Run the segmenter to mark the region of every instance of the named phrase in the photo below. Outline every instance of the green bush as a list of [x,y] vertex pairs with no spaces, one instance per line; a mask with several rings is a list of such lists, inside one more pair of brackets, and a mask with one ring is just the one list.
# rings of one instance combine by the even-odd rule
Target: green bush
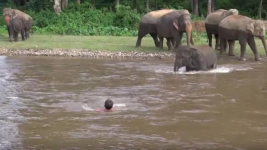
[[65,11],[64,9],[59,17],[53,10],[42,10],[37,13],[34,11],[28,11],[26,12],[34,18],[34,25],[32,29],[34,33],[44,34],[45,33],[67,35],[101,35],[124,36],[137,36],[137,28],[141,15],[135,11],[137,10],[132,10],[130,7],[121,5],[117,7],[115,12],[110,11],[106,8],[100,9],[96,9],[92,7],[90,3],[85,2],[79,5],[75,3],[71,3]]

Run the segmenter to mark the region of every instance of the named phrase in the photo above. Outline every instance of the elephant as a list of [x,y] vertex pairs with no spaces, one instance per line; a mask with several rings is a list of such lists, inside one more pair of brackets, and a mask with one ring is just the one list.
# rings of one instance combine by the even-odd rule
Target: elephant
[[181,46],[176,49],[176,57],[174,65],[174,72],[177,72],[179,69],[180,68],[184,66],[186,67],[186,71],[201,71],[199,70],[206,71],[211,69],[215,69],[217,66],[217,56],[215,50],[209,46],[205,45],[198,45],[194,46]]
[[138,36],[136,44],[136,47],[140,47],[141,45],[141,41],[144,36],[148,34],[150,34],[154,41],[156,47],[159,47],[159,42],[157,36],[157,30],[156,25],[158,18],[162,17],[161,16],[173,11],[175,10],[171,9],[161,9],[163,10],[152,11],[146,14],[142,17],[140,22],[139,25],[138,32]]
[[33,24],[33,19],[27,14],[19,10],[15,9],[8,8],[4,8],[3,11],[4,20],[7,27],[8,33],[10,38],[10,36],[9,21],[11,16],[13,16],[17,15],[18,20],[19,19],[23,19],[22,20],[25,25],[24,24],[25,30],[24,28],[25,32],[24,31],[25,35],[25,38],[29,38],[29,33]]
[[212,47],[212,36],[214,33],[216,43],[215,48],[215,49],[219,49],[220,42],[218,36],[218,26],[221,21],[222,20],[228,16],[233,15],[238,15],[239,13],[240,12],[236,9],[230,9],[228,10],[220,9],[216,11],[212,13],[211,13],[206,17],[205,22],[205,27],[207,34],[208,38],[209,46]]
[[245,59],[246,43],[248,43],[254,54],[255,60],[256,61],[260,61],[259,57],[256,44],[254,38],[255,37],[256,37],[260,38],[264,47],[267,56],[267,50],[265,38],[265,26],[263,21],[259,20],[255,20],[250,18],[246,16],[238,15],[231,15],[224,19],[220,22],[218,30],[219,30],[219,35],[221,43],[220,48],[220,52],[221,54],[226,51],[225,46],[227,41],[229,44],[229,50],[228,55],[233,56],[234,56],[234,50],[235,40],[239,40],[240,46],[241,44],[241,51],[240,60],[244,61]]
[[21,33],[22,40],[25,40],[26,36],[25,38],[25,28],[23,20],[18,18],[16,14],[15,16],[11,16],[10,18],[9,25],[9,31],[10,33],[9,40],[11,43],[14,35],[14,40],[17,41],[18,41],[18,34]]
[[157,20],[157,28],[158,36],[160,40],[160,49],[164,50],[163,49],[163,38],[166,38],[167,40],[168,50],[172,49],[171,46],[171,42],[176,42],[175,47],[179,47],[181,45],[182,35],[183,37],[183,32],[186,32],[187,38],[187,45],[194,45],[192,37],[192,27],[190,14],[188,10],[183,9],[181,10],[177,10],[164,15]]

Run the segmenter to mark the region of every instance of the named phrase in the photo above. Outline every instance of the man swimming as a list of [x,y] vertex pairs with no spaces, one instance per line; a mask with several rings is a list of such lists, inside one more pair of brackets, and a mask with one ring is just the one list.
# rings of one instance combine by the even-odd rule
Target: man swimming
[[112,111],[113,105],[113,101],[111,99],[107,99],[104,104],[105,109],[98,109],[95,111],[102,112],[107,112]]
[[111,99],[107,99],[105,102],[104,106],[106,109],[107,110],[111,110],[113,106],[113,101]]

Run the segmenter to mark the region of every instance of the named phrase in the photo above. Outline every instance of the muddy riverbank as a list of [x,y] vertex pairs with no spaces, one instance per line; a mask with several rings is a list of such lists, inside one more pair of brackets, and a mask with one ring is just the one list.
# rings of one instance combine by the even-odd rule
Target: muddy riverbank
[[138,52],[134,51],[128,52],[120,52],[100,51],[93,51],[82,49],[65,50],[63,49],[0,49],[0,55],[15,56],[46,56],[67,57],[81,57],[102,58],[129,58],[150,59],[174,59],[176,54],[172,51],[160,52]]

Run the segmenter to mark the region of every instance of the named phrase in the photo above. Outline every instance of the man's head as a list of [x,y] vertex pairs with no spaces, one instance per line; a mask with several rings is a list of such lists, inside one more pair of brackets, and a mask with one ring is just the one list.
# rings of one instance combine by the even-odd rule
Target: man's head
[[108,110],[112,109],[113,105],[113,101],[111,99],[107,99],[105,102],[105,103],[104,107]]

